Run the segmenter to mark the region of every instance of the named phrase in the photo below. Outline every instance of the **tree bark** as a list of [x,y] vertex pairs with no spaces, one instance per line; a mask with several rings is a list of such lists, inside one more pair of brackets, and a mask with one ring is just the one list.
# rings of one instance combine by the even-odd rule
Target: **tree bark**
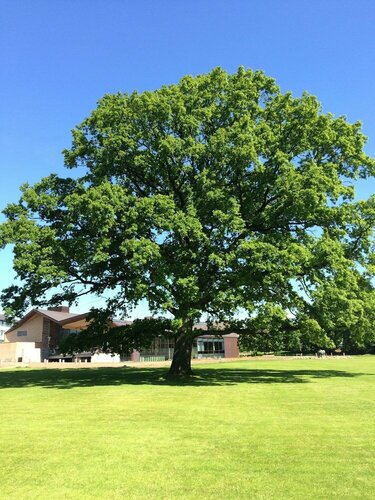
[[170,369],[167,376],[176,377],[184,377],[192,375],[191,362],[192,347],[194,338],[191,332],[187,332],[185,329],[176,339],[173,357]]

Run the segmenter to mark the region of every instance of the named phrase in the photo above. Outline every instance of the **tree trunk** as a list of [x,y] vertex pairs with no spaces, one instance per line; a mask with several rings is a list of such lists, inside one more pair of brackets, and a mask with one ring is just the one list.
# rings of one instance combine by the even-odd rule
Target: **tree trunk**
[[188,376],[192,375],[191,362],[191,358],[193,341],[194,337],[191,333],[184,330],[177,338],[175,344],[174,353],[171,366],[167,376],[177,377],[181,377]]

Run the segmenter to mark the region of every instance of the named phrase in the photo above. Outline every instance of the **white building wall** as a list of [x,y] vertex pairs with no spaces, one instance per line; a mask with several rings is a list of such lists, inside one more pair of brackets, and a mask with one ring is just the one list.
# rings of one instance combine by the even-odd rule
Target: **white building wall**
[[40,362],[41,360],[41,349],[36,347],[35,348],[35,343],[25,342],[15,342],[11,343],[5,342],[0,345],[0,363],[14,363],[21,362],[25,363]]
[[0,313],[0,343],[4,342],[5,340],[5,333],[10,327],[11,326],[6,323],[5,317],[4,315]]
[[17,352],[17,359],[22,358],[22,362],[24,363],[41,362],[41,349],[35,347],[35,343],[27,342],[23,342],[21,343],[17,343],[16,354]]
[[118,354],[95,353],[94,353],[91,358],[91,362],[106,362],[104,363],[113,362],[120,362],[120,355]]

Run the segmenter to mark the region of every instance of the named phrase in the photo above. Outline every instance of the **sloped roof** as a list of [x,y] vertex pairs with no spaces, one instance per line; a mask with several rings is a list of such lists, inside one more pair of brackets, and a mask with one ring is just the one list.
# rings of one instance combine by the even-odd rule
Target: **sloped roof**
[[86,318],[89,313],[81,313],[77,314],[71,313],[61,313],[67,315],[59,320],[53,320],[59,323],[61,325],[65,325],[74,322],[82,320]]
[[[196,330],[208,330],[208,324],[205,322],[198,322],[193,325],[193,329]],[[225,327],[224,323],[214,323],[215,330],[223,330]]]
[[16,323],[8,329],[6,333],[10,332],[18,328],[27,321],[31,319],[34,315],[39,315],[46,318],[51,320],[59,324],[63,324],[64,321],[69,320],[75,317],[84,316],[80,314],[66,312],[46,310],[42,309],[32,309],[22,318]]
[[[60,321],[59,322],[60,325],[66,328],[78,328],[78,329],[82,327],[82,322],[87,319],[86,318],[88,314],[89,313],[85,313],[81,314],[77,314],[70,318],[64,319]],[[123,320],[115,319],[113,320],[112,321],[112,325],[117,327],[119,326],[123,326],[132,324],[132,320]]]
[[[225,334],[221,334],[220,331],[225,329],[225,327],[224,323],[216,323],[215,326],[215,331],[211,330],[209,334],[201,334],[200,337],[210,338],[219,337],[223,337],[238,338],[239,336],[238,334],[233,332]],[[200,330],[205,331],[209,330],[208,327],[207,323],[203,322],[201,322],[194,324],[193,329],[194,330]]]
[[39,309],[35,311],[37,311],[42,314],[42,315],[51,319],[54,321],[59,322],[72,318],[76,316],[81,316],[81,314],[66,312],[47,310],[45,310]]

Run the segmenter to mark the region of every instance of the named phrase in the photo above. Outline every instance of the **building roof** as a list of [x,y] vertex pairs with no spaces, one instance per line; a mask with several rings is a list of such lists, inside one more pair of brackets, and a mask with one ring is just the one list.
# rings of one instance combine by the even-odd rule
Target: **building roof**
[[213,330],[217,331],[224,330],[225,328],[225,324],[221,322],[219,322],[213,323],[212,327],[209,328],[207,323],[205,322],[198,322],[193,325],[193,329],[196,330]]
[[[8,329],[6,333],[10,332],[18,328],[33,317],[33,316],[38,315],[44,317],[53,321],[61,326],[66,329],[79,329],[84,328],[87,324],[86,320],[88,313],[72,313],[64,311],[49,310],[41,309],[32,309],[22,318],[16,323]],[[126,320],[122,320],[115,319],[113,322],[114,326],[122,326],[127,325],[132,323],[132,321]]]
[[51,320],[61,325],[68,320],[68,321],[76,317],[80,317],[84,315],[73,313],[65,312],[48,310],[40,309],[32,309],[22,318],[16,323],[8,329],[6,333],[7,333],[19,328],[19,327],[34,316],[39,315],[46,318]]
[[88,315],[88,313],[81,313],[79,314],[74,314],[71,316],[66,316],[66,317],[59,320],[58,323],[62,326],[67,329],[77,329],[81,328],[86,325],[86,319]]
[[33,310],[40,313],[44,316],[54,321],[59,322],[72,318],[76,316],[80,316],[81,314],[66,312],[48,310],[38,309],[37,310]]
[[228,337],[231,338],[238,338],[239,336],[238,334],[233,332],[225,334],[221,333],[220,332],[220,331],[225,329],[225,327],[224,323],[216,323],[215,325],[215,329],[209,329],[207,323],[201,322],[194,324],[193,329],[196,330],[208,331],[211,333],[206,334],[202,333],[199,337],[206,338]]

